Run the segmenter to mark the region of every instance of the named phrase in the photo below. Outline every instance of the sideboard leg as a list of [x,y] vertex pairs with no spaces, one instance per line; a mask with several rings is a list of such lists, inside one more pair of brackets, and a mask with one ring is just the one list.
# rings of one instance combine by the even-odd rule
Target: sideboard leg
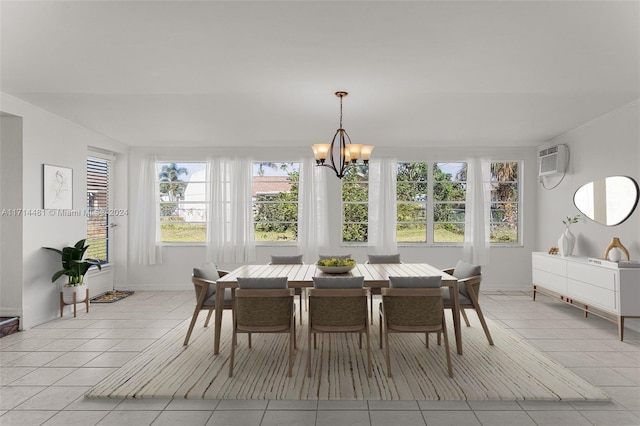
[[64,307],[65,305],[63,299],[63,293],[61,290],[60,295],[60,316],[62,319],[63,315]]
[[619,316],[618,321],[618,325],[619,337],[620,341],[623,341],[624,329],[624,316]]
[[533,301],[537,300],[536,299],[536,289],[537,291],[536,285],[533,285]]
[[85,300],[86,308],[86,312],[89,313],[89,290],[87,287],[86,292],[86,296]]

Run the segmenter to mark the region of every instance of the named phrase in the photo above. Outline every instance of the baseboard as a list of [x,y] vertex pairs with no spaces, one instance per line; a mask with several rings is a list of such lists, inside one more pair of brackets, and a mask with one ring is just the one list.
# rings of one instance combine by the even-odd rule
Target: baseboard
[[138,284],[116,285],[114,289],[118,290],[148,291],[179,291],[192,290],[193,286],[189,280],[188,284]]

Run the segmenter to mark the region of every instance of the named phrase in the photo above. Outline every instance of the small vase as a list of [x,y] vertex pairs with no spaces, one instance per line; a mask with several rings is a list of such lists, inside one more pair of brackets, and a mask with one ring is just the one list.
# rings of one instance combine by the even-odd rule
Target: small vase
[[[624,254],[629,262],[630,256],[628,251],[626,247],[621,243],[618,237],[613,237],[611,241],[605,250],[604,259],[608,259],[613,261],[618,261],[622,259],[622,255]],[[617,257],[617,260],[613,259]]]
[[570,231],[568,227],[561,236],[558,241],[558,246],[561,256],[569,256],[572,254],[575,244],[575,237]]
[[84,302],[86,298],[86,291],[87,287],[85,282],[84,284],[73,286],[68,286],[66,285],[62,287],[63,298],[64,304],[74,304],[73,296],[75,292],[76,298],[75,302],[77,303]]

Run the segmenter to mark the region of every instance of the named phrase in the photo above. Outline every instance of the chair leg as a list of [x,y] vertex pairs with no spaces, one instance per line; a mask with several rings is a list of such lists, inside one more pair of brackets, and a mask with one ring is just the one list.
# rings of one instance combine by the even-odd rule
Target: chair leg
[[437,345],[440,346],[441,344],[441,337],[442,333],[440,332],[438,332],[437,335]]
[[381,350],[383,347],[382,337],[383,333],[383,319],[381,313],[379,316],[379,346]]
[[362,349],[362,333],[359,333],[359,349]]
[[317,342],[316,335],[314,332],[313,339],[313,345],[314,349],[317,349]]
[[463,318],[467,327],[470,327],[470,324],[464,308],[463,310],[461,307],[460,311],[461,315]]
[[251,348],[252,348],[252,337],[251,333],[248,333],[248,347]]
[[428,350],[429,347],[429,333],[425,333],[425,345]]
[[374,295],[372,292],[370,295],[370,312],[371,324],[373,324],[373,309],[374,299]]
[[288,377],[292,377],[292,371],[294,354],[295,340],[295,322],[296,324],[295,317],[291,325],[290,329],[289,344],[289,349],[288,370],[288,374],[287,372]]
[[369,328],[367,328],[366,333],[367,353],[368,367],[367,365],[368,378],[372,377],[372,369],[371,352],[371,348],[370,335]]
[[229,364],[229,377],[232,377],[233,375],[234,358],[235,354],[235,349],[237,337],[236,331],[234,326],[234,330],[232,331],[232,335],[231,350]]
[[191,322],[188,329],[186,337],[183,344],[184,346],[188,345],[189,340],[198,317],[198,315],[200,311],[199,307],[196,306],[195,310],[193,314]]
[[[311,354],[311,336],[312,332],[310,328],[309,327],[308,334],[308,340],[307,361],[307,376],[311,378],[311,359],[312,361]],[[314,344],[315,342],[315,334],[314,336]]]
[[484,331],[490,345],[494,345],[494,343],[491,336],[487,325],[482,312],[478,304],[477,306],[476,304],[475,309]]
[[213,309],[209,309],[208,312],[207,317],[205,322],[204,327],[208,327],[209,322],[211,317],[214,310]]
[[303,316],[302,312],[303,308],[303,292],[301,289],[300,300],[300,305],[299,309],[300,313],[300,325],[304,324],[303,323]]
[[391,378],[392,376],[390,361],[390,353],[389,336],[389,332],[387,328],[385,326],[385,331],[384,335],[385,341],[385,354],[387,369],[387,376]]
[[443,329],[442,333],[444,336],[445,349],[447,362],[448,373],[449,377],[453,377],[453,373],[451,363],[451,359],[448,338],[447,331],[446,320],[443,313],[442,327]]

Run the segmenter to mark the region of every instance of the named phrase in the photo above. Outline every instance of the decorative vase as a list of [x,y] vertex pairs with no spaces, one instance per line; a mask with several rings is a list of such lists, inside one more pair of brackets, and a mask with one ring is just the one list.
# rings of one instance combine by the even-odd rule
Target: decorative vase
[[86,291],[87,287],[86,283],[82,283],[84,284],[74,286],[70,286],[66,285],[62,287],[63,298],[64,304],[73,304],[74,302],[73,295],[76,294],[76,298],[75,302],[77,303],[84,302],[86,298]]
[[[630,257],[629,253],[627,249],[620,241],[619,237],[613,237],[611,241],[605,250],[604,259],[608,259],[614,261],[618,261],[622,259],[622,254],[626,255],[627,261],[629,261]],[[615,260],[612,257],[618,256],[617,260]],[[615,250],[618,254],[613,254]]]
[[566,229],[559,239],[558,242],[558,246],[561,256],[569,256],[572,254],[575,244],[575,237],[570,231],[568,227]]

